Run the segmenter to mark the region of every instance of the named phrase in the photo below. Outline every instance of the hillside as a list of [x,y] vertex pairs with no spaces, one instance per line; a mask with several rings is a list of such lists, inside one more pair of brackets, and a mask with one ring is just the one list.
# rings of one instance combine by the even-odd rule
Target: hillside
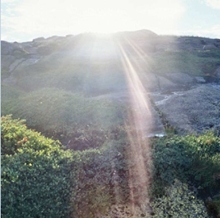
[[133,32],[121,32],[110,35],[102,35],[87,33],[62,37],[38,38],[28,42],[1,42],[2,54],[2,123],[2,215],[11,218],[19,217],[98,218],[182,217],[214,218],[220,216],[220,175],[220,39],[186,36],[162,36],[148,30],[140,30]]
[[[48,93],[54,89],[59,90],[66,96],[81,95],[85,98],[99,102],[107,101],[111,104],[127,104],[134,90],[129,89],[128,73],[135,72],[137,79],[141,83],[143,95],[150,98],[149,105],[153,118],[148,129],[148,135],[164,134],[164,125],[169,124],[181,132],[196,132],[211,128],[219,129],[220,119],[219,99],[220,67],[220,40],[199,37],[175,36],[160,36],[148,30],[142,30],[134,32],[123,32],[112,35],[98,35],[87,33],[74,36],[70,35],[63,37],[37,38],[30,42],[16,43],[1,42],[2,46],[2,114],[13,113],[15,117],[25,118],[30,124],[30,117],[34,119],[36,111],[31,109],[32,99],[36,100],[38,94],[43,100],[43,88]],[[64,110],[67,117],[69,116],[70,107],[61,103],[60,110]],[[51,120],[57,120],[57,114],[51,111],[47,105],[47,109]],[[45,97],[45,105],[50,104],[47,97]]]

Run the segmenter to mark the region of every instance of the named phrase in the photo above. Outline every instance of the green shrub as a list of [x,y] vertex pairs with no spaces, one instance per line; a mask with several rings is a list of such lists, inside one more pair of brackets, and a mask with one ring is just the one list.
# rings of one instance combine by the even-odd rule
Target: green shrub
[[187,157],[184,153],[185,151],[185,147],[180,138],[176,136],[171,136],[173,137],[168,137],[161,139],[157,139],[152,142],[153,144],[153,152],[154,171],[153,169],[155,180],[153,190],[154,192],[155,190],[154,196],[159,196],[164,193],[163,192],[163,188],[168,185],[171,185],[174,181],[177,178],[182,181],[186,181],[186,173],[189,169],[191,164],[191,156]]
[[213,132],[208,132],[199,136],[189,135],[183,138],[183,143],[187,146],[185,153],[186,155],[191,157],[191,164],[190,168],[188,172],[189,175],[200,188],[206,189],[212,192],[217,189],[220,189],[219,177],[220,167],[220,138],[216,136]]
[[[197,185],[208,189],[219,188],[219,176],[218,178],[220,167],[220,138],[216,136],[213,132],[208,132],[199,136],[190,135],[182,137],[180,136],[175,136],[169,137],[164,140],[157,140],[154,153],[155,165],[156,173],[159,174],[163,181],[171,181],[177,176],[182,179],[181,177],[189,178],[193,180]],[[167,172],[170,176],[165,173]]]
[[[162,139],[157,139],[153,141],[153,152],[154,168],[153,172],[154,176],[154,182],[152,188],[152,196],[154,203],[162,200],[168,202],[164,199],[172,197],[167,194],[167,189],[174,187],[173,185],[177,179],[183,183],[189,184],[189,187],[194,188],[198,194],[194,196],[196,200],[200,195],[205,201],[208,196],[214,196],[220,189],[219,175],[220,169],[220,138],[212,132],[207,132],[198,136],[193,135],[181,136],[176,136],[166,137]],[[182,204],[187,206],[188,203],[182,200]],[[163,210],[169,214],[169,210],[168,208]],[[189,201],[186,195],[185,197],[186,201]],[[177,197],[175,201],[177,203],[179,198]],[[211,205],[217,205],[213,201]],[[200,202],[197,208],[201,208]],[[208,209],[212,207],[209,205]],[[167,217],[161,215],[160,217]],[[195,203],[196,208],[197,203]],[[159,212],[163,214],[164,212]]]
[[46,138],[39,133],[27,129],[22,120],[12,120],[10,116],[2,117],[1,127],[2,133],[1,137],[2,147],[2,158],[1,165],[2,174],[1,187],[2,195],[1,208],[2,217],[12,218],[21,217],[49,217],[53,218],[68,217],[70,212],[69,204],[71,179],[70,180],[72,174],[71,169],[72,154],[70,152],[62,150],[59,142]]
[[187,185],[183,183],[178,180],[175,180],[173,184],[171,186],[167,187],[165,192],[163,196],[159,198],[154,199],[154,201],[152,204],[152,208],[155,214],[151,217],[163,218],[176,217],[190,217],[204,218],[208,218],[209,216],[208,215],[203,201],[198,199],[196,195],[191,191],[189,189]]

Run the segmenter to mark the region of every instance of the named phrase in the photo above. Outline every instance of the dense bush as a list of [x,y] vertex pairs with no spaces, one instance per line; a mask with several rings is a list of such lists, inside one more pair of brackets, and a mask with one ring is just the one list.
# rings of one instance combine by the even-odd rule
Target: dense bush
[[219,176],[220,168],[220,138],[216,136],[215,136],[213,132],[207,132],[207,133],[197,137],[192,135],[191,135],[184,137],[183,141],[187,147],[186,150],[186,155],[191,156],[192,161],[191,166],[189,172],[190,177],[199,185],[201,186],[201,188],[207,189],[213,193],[216,189],[220,190],[220,180]]
[[204,205],[204,202],[200,199],[198,199],[195,193],[189,189],[188,185],[179,181],[180,180],[175,180],[173,184],[172,185],[167,187],[164,194],[159,198],[154,199],[154,201],[152,204],[152,208],[155,214],[151,217],[167,218],[172,217],[188,217],[207,218],[208,216],[207,211]]
[[[154,183],[152,189],[152,193],[155,202],[162,201],[167,201],[171,197],[167,195],[167,190],[177,190],[174,184],[177,179],[183,183],[188,183],[189,187],[186,186],[184,189],[188,189],[196,193],[195,198],[190,200],[191,204],[196,199],[195,206],[198,202],[198,208],[201,208],[201,202],[199,203],[196,198],[201,197],[204,201],[209,197],[213,197],[220,192],[220,180],[219,176],[220,168],[220,138],[216,136],[213,132],[208,132],[199,136],[192,135],[184,136],[173,136],[155,140],[153,144],[154,172]],[[183,195],[175,199],[175,204],[179,204],[177,199],[181,199],[182,203],[187,205],[188,197]],[[217,207],[215,201],[213,201],[211,205],[212,210],[209,210],[210,213],[216,213]],[[192,210],[189,214],[194,214]],[[166,209],[167,213],[169,214],[168,210]],[[178,189],[181,188],[182,184]]]
[[70,191],[70,176],[73,172],[71,170],[70,164],[72,160],[72,154],[67,151],[63,151],[59,142],[46,138],[39,133],[27,129],[22,120],[12,120],[10,116],[2,117],[1,125],[2,135],[1,134],[2,154],[1,168],[2,172],[1,188],[2,194],[1,208],[2,217],[12,218],[21,217],[33,218],[34,217],[58,217],[56,218],[67,217],[70,211],[69,205]]

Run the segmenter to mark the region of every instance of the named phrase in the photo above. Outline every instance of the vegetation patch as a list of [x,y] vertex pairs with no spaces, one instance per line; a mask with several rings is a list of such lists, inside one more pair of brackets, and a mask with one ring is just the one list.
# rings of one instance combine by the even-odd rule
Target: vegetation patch
[[45,137],[38,133],[28,129],[25,125],[23,120],[12,120],[10,115],[2,118],[1,123],[1,144],[2,148],[1,167],[2,172],[1,187],[2,194],[1,209],[1,213],[3,217],[15,218],[18,217],[57,217],[57,218],[69,216],[70,210],[69,204],[71,181],[71,175],[74,174],[70,166],[73,158],[71,152],[62,150],[59,142]]
[[[72,217],[76,218],[113,217],[115,213],[134,218],[141,217],[174,217],[180,215],[184,217],[195,215],[199,217],[211,217],[219,216],[219,198],[217,194],[220,189],[219,183],[220,157],[220,139],[211,131],[198,136],[193,135],[183,136],[169,136],[161,138],[151,139],[153,163],[152,169],[148,169],[148,163],[149,154],[144,154],[146,170],[152,171],[151,183],[148,198],[140,204],[131,201],[131,188],[129,182],[134,174],[131,170],[135,170],[134,165],[129,157],[132,155],[126,131],[120,128],[115,128],[106,140],[100,143],[99,149],[89,149],[81,151],[67,150],[57,141],[47,138],[36,132],[27,128],[22,120],[17,119],[13,120],[10,116],[3,116],[2,121],[2,215],[6,217],[50,217]],[[132,188],[135,194],[142,194],[137,190],[142,186],[137,181]],[[147,193],[142,193],[144,197]]]
[[[208,132],[198,136],[193,135],[181,136],[171,136],[153,141],[154,176],[154,181],[152,189],[153,205],[156,211],[161,210],[160,212],[156,212],[156,216],[158,213],[164,214],[158,217],[169,217],[168,215],[174,216],[176,210],[177,212],[183,213],[193,214],[197,214],[200,218],[204,213],[204,203],[207,199],[212,198],[220,191],[220,184],[218,175],[220,171],[220,138],[212,132]],[[210,216],[217,211],[216,206],[210,207],[216,209],[209,210]],[[214,200],[207,205],[215,205]],[[175,201],[170,200],[176,194]],[[198,215],[194,210],[195,208],[198,213]],[[167,209],[162,209],[163,207],[167,207]],[[177,207],[180,209],[173,209]],[[186,207],[189,209],[182,209]]]
[[125,111],[126,109],[123,104],[110,101],[105,99],[95,100],[78,94],[74,94],[62,90],[51,88],[47,88],[21,95],[16,98],[10,99],[10,103],[5,104],[2,111],[2,115],[13,114],[13,118],[21,118],[27,120],[27,125],[31,128],[33,128],[40,132],[42,132],[46,135],[61,140],[65,138],[72,139],[75,134],[75,132],[85,128],[90,129],[95,129],[95,127],[106,130],[114,126],[123,124]]

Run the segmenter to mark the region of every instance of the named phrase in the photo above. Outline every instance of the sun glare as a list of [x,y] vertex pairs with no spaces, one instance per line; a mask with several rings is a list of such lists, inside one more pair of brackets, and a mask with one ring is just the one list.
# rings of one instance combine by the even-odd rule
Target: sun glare
[[127,18],[126,14],[122,11],[113,10],[109,10],[105,8],[100,8],[98,9],[90,9],[86,10],[84,14],[82,15],[83,17],[81,20],[80,25],[78,28],[82,30],[82,32],[87,32],[106,33],[112,33],[125,30],[128,29],[132,22]]
[[[129,92],[130,101],[131,107],[131,111],[127,125],[127,129],[129,144],[127,147],[127,151],[128,157],[132,164],[132,165],[129,169],[129,181],[128,181],[130,193],[130,207],[134,214],[136,213],[135,205],[142,207],[143,212],[149,215],[151,210],[149,204],[149,191],[150,185],[152,178],[151,172],[152,168],[151,149],[149,142],[146,137],[149,133],[150,129],[153,127],[152,116],[149,99],[148,99],[145,88],[139,76],[139,71],[141,70],[141,66],[140,66],[133,61],[126,52],[126,49],[119,42],[117,45],[119,48],[121,56],[121,60],[124,70],[124,75],[126,79]],[[131,50],[140,58],[148,55],[134,42],[128,40],[127,38],[127,42]],[[144,65],[146,69],[150,63],[149,64],[147,60]]]
[[180,0],[169,0],[165,1],[157,0],[152,1],[146,0],[127,1],[125,0],[115,1],[105,0],[107,1],[95,0],[91,1],[85,0],[74,2],[71,0],[56,1],[48,0],[47,1],[41,0],[36,1],[30,0],[22,0],[12,11],[13,16],[7,17],[3,16],[3,26],[9,28],[16,30],[16,32],[25,34],[29,37],[37,37],[44,36],[77,34],[85,32],[108,33],[126,31],[133,31],[141,29],[147,29],[158,33],[159,34],[166,34],[174,29],[184,11],[184,8]]
[[[86,7],[84,7],[81,14],[77,14],[81,24],[77,27],[84,32],[110,33],[114,32],[130,30],[131,31],[141,29],[149,29],[154,31],[158,29],[158,32],[165,32],[171,30],[176,24],[184,12],[184,7],[181,5],[179,0],[168,0],[168,2],[164,2],[159,0],[155,0],[149,3],[148,1],[138,0],[134,2],[126,1],[123,0],[117,3],[109,1],[102,2],[104,1],[95,0]],[[172,13],[169,12],[172,10]]]

